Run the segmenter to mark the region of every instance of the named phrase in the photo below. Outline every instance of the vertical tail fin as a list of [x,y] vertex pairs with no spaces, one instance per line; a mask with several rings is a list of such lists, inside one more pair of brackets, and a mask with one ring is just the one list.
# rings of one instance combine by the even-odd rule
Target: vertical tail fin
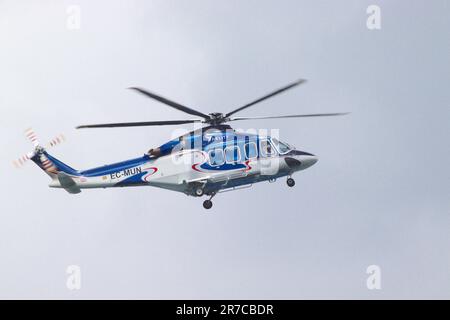
[[68,175],[76,176],[80,175],[78,171],[67,165],[49,154],[42,148],[38,148],[35,152],[31,160],[37,165],[51,177],[55,179],[60,171]]
[[68,193],[75,194],[82,192],[74,179],[74,177],[80,176],[79,172],[54,157],[50,155],[41,147],[37,147],[34,154],[30,159],[51,177],[52,181],[49,186],[52,187],[61,188],[65,189]]

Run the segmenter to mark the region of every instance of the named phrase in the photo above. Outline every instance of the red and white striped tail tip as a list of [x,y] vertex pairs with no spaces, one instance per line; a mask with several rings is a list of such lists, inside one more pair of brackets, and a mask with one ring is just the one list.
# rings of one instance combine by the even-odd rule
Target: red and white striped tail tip
[[42,154],[40,157],[41,162],[43,167],[45,171],[53,173],[57,173],[57,169],[54,165],[46,156]]
[[65,141],[66,140],[64,135],[62,134],[60,134],[57,136],[48,143],[48,146],[51,147],[55,146]]
[[38,142],[37,136],[33,129],[31,128],[29,128],[25,130],[25,134],[28,139],[32,142],[34,146],[38,146],[39,144],[39,140]]

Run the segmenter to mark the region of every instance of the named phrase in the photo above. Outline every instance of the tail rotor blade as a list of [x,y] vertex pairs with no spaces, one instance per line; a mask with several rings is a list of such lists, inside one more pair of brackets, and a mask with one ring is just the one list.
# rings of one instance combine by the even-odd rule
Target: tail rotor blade
[[16,160],[13,161],[13,165],[17,168],[21,168],[25,163],[33,157],[34,153],[32,152],[27,154],[26,154]]
[[52,139],[47,145],[49,147],[53,147],[66,141],[66,139],[64,135],[63,134],[59,134],[59,135]]
[[25,134],[28,139],[32,142],[35,147],[39,146],[39,141],[36,134],[32,128],[29,128],[25,130]]

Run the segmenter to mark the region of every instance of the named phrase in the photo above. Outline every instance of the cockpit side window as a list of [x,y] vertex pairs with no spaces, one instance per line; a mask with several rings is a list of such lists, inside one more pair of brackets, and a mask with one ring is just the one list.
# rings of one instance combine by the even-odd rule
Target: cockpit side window
[[209,158],[209,162],[211,166],[216,166],[223,165],[224,163],[224,153],[222,148],[216,148],[214,149],[213,149],[208,152]]
[[289,152],[289,151],[293,149],[286,143],[284,143],[274,138],[270,138],[272,139],[272,141],[280,154],[285,154]]
[[276,151],[272,144],[271,144],[269,140],[265,139],[261,139],[259,144],[260,148],[260,155],[263,157],[271,157],[276,155]]

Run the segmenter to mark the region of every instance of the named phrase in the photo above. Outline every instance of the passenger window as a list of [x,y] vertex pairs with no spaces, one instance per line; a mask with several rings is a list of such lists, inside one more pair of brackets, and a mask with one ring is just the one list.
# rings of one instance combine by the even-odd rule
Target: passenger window
[[231,163],[240,161],[240,149],[236,146],[232,146],[225,148],[225,159],[227,163]]
[[263,157],[270,157],[274,155],[275,155],[275,151],[271,144],[268,140],[261,140],[260,143],[260,152]]
[[256,143],[252,142],[245,144],[245,151],[247,159],[257,158],[257,148]]
[[223,164],[224,162],[224,154],[222,149],[217,148],[209,151],[209,162],[211,166],[218,166]]

